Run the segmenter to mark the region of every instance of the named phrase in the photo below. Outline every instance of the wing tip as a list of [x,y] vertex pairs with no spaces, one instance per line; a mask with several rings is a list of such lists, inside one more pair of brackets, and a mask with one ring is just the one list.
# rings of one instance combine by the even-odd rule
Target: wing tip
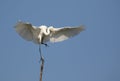
[[19,24],[24,23],[20,20],[18,20],[16,24],[15,26],[14,24],[14,28],[16,28]]
[[18,20],[17,23],[18,24],[22,23],[25,24],[32,24],[29,22],[23,22],[22,20]]
[[84,25],[83,25],[79,26],[79,27],[81,31],[85,31],[86,30],[86,26]]

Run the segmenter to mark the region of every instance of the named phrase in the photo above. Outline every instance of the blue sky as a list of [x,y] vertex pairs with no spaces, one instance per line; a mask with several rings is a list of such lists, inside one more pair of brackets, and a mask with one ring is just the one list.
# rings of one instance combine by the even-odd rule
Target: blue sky
[[31,23],[36,26],[43,25],[58,27],[71,26],[78,26],[82,24],[86,26],[86,30],[77,36],[63,42],[53,44],[49,43],[49,47],[42,46],[42,50],[45,60],[45,65],[43,77],[43,81],[120,81],[120,31],[119,33],[120,27],[120,0],[0,0],[0,42],[0,81],[39,81],[39,71],[40,67],[39,60],[39,56],[38,45],[36,45],[31,42],[26,41],[17,34],[13,28],[17,21],[20,20]]

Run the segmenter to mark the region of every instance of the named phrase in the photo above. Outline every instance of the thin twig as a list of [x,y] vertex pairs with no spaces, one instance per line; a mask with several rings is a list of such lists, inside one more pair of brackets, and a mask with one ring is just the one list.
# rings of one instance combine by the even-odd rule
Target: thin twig
[[45,59],[41,58],[41,63],[40,74],[40,81],[42,81],[43,70],[44,66],[44,60]]
[[39,51],[41,60],[40,58],[41,62],[40,69],[40,81],[42,81],[43,70],[44,66],[44,57],[42,55],[41,49],[41,45],[39,45]]

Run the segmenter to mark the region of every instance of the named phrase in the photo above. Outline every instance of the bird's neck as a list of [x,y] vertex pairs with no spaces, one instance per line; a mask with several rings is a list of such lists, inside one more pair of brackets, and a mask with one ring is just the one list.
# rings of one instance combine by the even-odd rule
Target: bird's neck
[[50,34],[50,30],[51,29],[47,28],[42,32],[46,35],[49,35]]

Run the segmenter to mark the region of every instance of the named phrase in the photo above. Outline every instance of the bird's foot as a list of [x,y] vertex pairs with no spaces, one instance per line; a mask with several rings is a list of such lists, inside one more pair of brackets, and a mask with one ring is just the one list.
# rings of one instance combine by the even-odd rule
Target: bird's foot
[[49,45],[45,43],[40,43],[46,46],[47,47],[49,47]]
[[49,47],[49,45],[47,44],[43,44],[47,47]]

